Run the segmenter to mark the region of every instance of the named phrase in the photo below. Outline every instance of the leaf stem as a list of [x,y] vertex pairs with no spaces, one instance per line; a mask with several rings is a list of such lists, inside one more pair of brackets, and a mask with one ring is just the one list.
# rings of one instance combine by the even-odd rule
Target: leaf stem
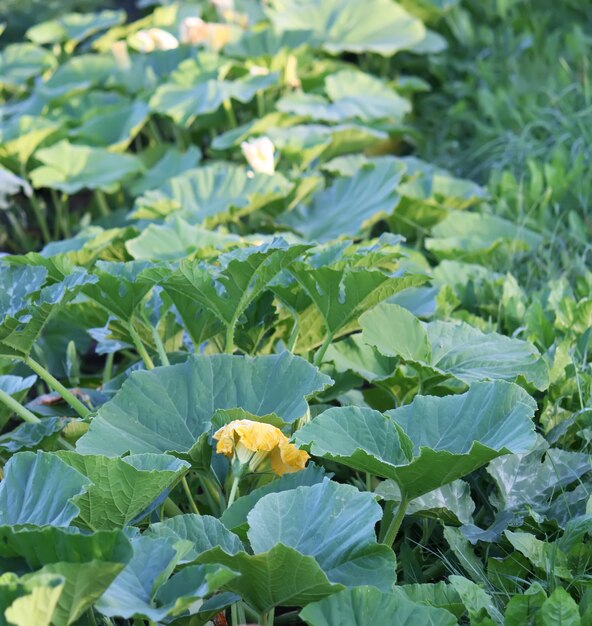
[[181,510],[171,498],[167,497],[164,503],[164,508],[163,506],[165,512],[168,517],[172,517],[184,514]]
[[381,541],[384,544],[392,546],[395,540],[405,515],[407,507],[410,501],[402,487],[400,485],[401,495],[401,501],[400,501],[396,516],[391,520]]
[[81,418],[86,418],[90,415],[91,411],[49,372],[40,364],[30,357],[24,357],[23,362],[41,378],[45,381],[48,386],[54,391],[58,393],[76,412]]
[[114,352],[107,353],[107,355],[104,367],[103,374],[103,384],[107,383],[111,380],[113,367],[114,357]]
[[261,619],[261,626],[273,626],[274,620],[275,609],[273,608],[268,611],[262,614]]
[[41,420],[25,407],[6,392],[0,389],[0,402],[6,406],[27,423],[39,423]]
[[155,367],[153,362],[144,345],[138,333],[135,329],[132,321],[128,325],[128,329],[135,346],[138,353],[145,365],[147,369],[151,370]]
[[111,212],[104,192],[100,189],[95,189],[94,195],[100,212],[101,216],[105,217],[109,216],[110,212]]
[[230,128],[233,129],[237,127],[238,125],[236,117],[234,113],[233,107],[230,99],[226,99],[223,103],[223,107],[225,111]]
[[41,231],[42,237],[45,244],[51,241],[51,236],[49,230],[48,225],[45,214],[35,193],[33,192],[30,197],[30,202],[34,212],[37,223]]
[[195,501],[193,497],[187,480],[185,476],[181,477],[181,482],[191,510],[195,514],[200,515],[200,512]]
[[234,324],[228,325],[226,330],[225,345],[225,353],[230,354],[234,353]]
[[236,476],[238,477],[234,477],[227,503],[227,508],[228,508],[232,505],[236,498],[238,491],[238,486],[240,481],[240,477]]
[[313,364],[318,367],[321,363],[323,358],[333,339],[333,334],[329,333],[326,337],[323,343],[317,351],[313,359]]
[[150,324],[151,332],[160,360],[162,366],[169,366],[170,364],[167,353],[157,328],[151,325]]

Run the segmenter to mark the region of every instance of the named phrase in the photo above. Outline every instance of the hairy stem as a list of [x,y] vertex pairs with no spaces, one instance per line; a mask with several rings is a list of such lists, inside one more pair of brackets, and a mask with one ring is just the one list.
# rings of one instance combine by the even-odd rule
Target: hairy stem
[[6,406],[27,423],[39,423],[41,420],[6,392],[0,389],[0,402]]

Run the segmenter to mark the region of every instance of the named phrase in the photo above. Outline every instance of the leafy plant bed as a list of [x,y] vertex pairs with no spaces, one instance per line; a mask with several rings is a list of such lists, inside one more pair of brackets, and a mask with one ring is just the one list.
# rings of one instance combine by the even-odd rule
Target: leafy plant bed
[[0,622],[15,626],[307,624],[311,626],[398,624],[586,624],[590,622],[590,389],[589,355],[591,273],[557,278],[541,289],[527,288],[507,269],[534,263],[549,241],[546,229],[498,215],[489,190],[419,158],[413,151],[419,137],[413,102],[430,87],[432,63],[447,45],[438,28],[459,9],[455,2],[370,0],[293,0],[205,2],[149,7],[139,21],[129,22],[120,10],[62,15],[27,30],[27,40],[1,49],[0,244],[7,253],[0,258]]

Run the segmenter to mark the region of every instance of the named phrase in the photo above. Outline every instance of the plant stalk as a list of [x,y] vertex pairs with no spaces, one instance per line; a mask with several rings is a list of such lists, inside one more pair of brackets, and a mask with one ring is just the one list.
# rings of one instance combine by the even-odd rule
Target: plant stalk
[[147,369],[151,370],[155,367],[153,362],[144,345],[138,333],[135,329],[131,321],[128,325],[129,332],[139,355],[144,363]]
[[193,497],[187,480],[184,475],[181,479],[181,483],[183,487],[186,496],[189,503],[190,508],[192,512],[197,515],[200,515],[200,512],[195,501]]
[[228,508],[232,505],[236,498],[238,491],[238,486],[240,481],[240,477],[234,477],[227,503],[227,508]]
[[91,411],[49,372],[40,364],[30,357],[24,357],[23,362],[41,378],[51,389],[59,394],[76,412],[82,419],[86,418],[90,415]]
[[104,192],[99,189],[95,189],[95,193],[94,193],[98,208],[101,216],[105,217],[109,216],[110,212],[111,212]]
[[0,389],[0,402],[6,406],[27,423],[39,423],[41,420],[6,392]]
[[330,332],[326,337],[323,343],[317,351],[313,359],[313,364],[318,367],[321,363],[323,358],[333,339],[333,336]]
[[391,546],[393,545],[401,525],[405,516],[406,510],[410,500],[409,499],[403,489],[401,487],[401,501],[398,508],[396,516],[391,520],[383,537],[381,543]]

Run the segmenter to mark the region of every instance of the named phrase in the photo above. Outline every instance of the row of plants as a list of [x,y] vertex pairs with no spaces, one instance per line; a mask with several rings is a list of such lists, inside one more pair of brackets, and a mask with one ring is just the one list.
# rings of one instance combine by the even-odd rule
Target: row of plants
[[0,623],[21,626],[180,624],[306,624],[310,626],[392,624],[587,624],[592,616],[589,587],[590,529],[590,273],[584,270],[544,282],[526,280],[550,242],[546,225],[499,211],[499,193],[416,156],[427,140],[430,88],[439,89],[438,59],[445,58],[449,26],[467,11],[455,2],[370,0],[203,1],[145,8],[143,18],[129,22],[121,10],[63,14],[29,28],[24,42],[7,44],[0,52],[0,220],[0,396],[0,564]]

